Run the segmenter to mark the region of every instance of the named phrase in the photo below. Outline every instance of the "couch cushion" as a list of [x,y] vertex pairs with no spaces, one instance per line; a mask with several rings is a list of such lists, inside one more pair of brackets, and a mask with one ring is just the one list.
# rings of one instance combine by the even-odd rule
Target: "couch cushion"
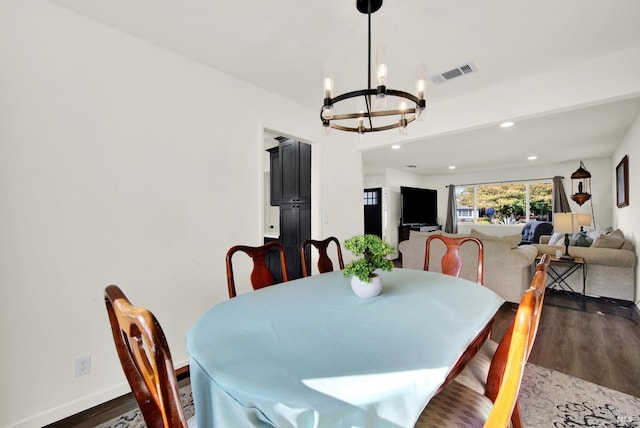
[[502,236],[498,236],[486,234],[472,228],[470,232],[470,236],[475,237],[479,239],[484,242],[486,240],[497,241],[506,243],[513,247],[517,246],[521,240],[521,235],[519,234]]
[[613,228],[609,227],[605,229],[601,229],[591,230],[587,232],[587,236],[594,240],[601,235],[606,234],[613,232]]
[[619,229],[617,229],[609,234],[602,234],[596,238],[592,245],[593,247],[606,248],[621,249],[625,242],[624,235]]
[[555,231],[549,240],[548,245],[564,245],[564,234],[556,232]]

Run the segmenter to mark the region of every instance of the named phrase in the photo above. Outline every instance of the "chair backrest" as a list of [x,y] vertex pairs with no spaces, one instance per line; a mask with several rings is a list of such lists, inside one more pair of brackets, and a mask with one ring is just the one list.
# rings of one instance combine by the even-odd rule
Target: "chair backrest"
[[110,285],[105,290],[105,302],[118,355],[125,374],[141,411],[147,426],[151,428],[172,427],[186,428],[188,426],[181,407],[177,380],[168,345],[162,328],[152,313],[145,308],[133,306],[118,286]]
[[271,241],[261,246],[255,247],[240,245],[235,246],[229,249],[226,255],[226,260],[227,280],[229,297],[232,298],[236,296],[235,280],[233,272],[232,259],[233,255],[238,251],[246,253],[253,260],[253,266],[250,278],[251,284],[254,290],[275,284],[274,278],[269,268],[267,261],[268,252],[273,249],[277,250],[279,255],[280,267],[282,275],[282,282],[288,282],[288,275],[286,267],[285,251],[281,243],[277,241]]
[[550,257],[545,255],[538,264],[530,286],[523,295],[513,322],[509,329],[500,342],[493,357],[489,371],[487,382],[486,395],[494,402],[494,406],[484,427],[498,427],[507,426],[517,408],[516,409],[517,398],[522,379],[524,368],[536,337],[544,299],[544,294],[547,278],[547,273]]
[[328,255],[327,251],[330,243],[334,242],[336,246],[337,257],[340,270],[344,270],[344,264],[340,244],[337,238],[332,236],[322,240],[306,240],[301,244],[300,253],[302,265],[303,276],[306,277],[312,273],[307,270],[308,263],[306,255],[306,248],[309,244],[313,246],[319,251],[318,265],[317,265],[319,273],[331,272],[335,269],[331,259]]
[[429,271],[430,250],[432,242],[436,240],[442,241],[446,247],[446,251],[441,260],[441,267],[442,273],[458,277],[462,269],[463,261],[459,253],[460,246],[466,242],[474,242],[478,247],[478,253],[477,282],[482,285],[483,283],[484,248],[482,243],[478,238],[469,236],[459,237],[449,237],[437,234],[433,234],[428,237],[426,243],[424,266],[424,270]]

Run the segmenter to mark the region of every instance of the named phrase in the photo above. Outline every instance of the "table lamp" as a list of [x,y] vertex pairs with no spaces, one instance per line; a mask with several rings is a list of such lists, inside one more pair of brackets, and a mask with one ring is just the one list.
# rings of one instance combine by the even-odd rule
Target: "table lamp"
[[591,216],[590,214],[582,213],[578,213],[576,214],[577,218],[577,225],[578,223],[580,229],[579,231],[581,234],[586,235],[586,233],[584,230],[583,226],[590,226],[591,222]]
[[569,234],[572,233],[578,232],[579,228],[578,219],[579,214],[567,213],[555,213],[553,222],[554,224],[554,231],[560,233],[565,233],[564,245],[565,243],[565,253],[559,258],[562,260],[575,260],[574,257],[570,256],[568,252],[569,240]]

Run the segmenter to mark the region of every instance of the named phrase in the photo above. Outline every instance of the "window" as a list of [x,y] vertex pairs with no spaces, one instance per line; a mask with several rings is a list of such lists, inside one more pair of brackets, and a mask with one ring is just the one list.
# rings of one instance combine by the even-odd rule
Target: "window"
[[365,191],[363,195],[363,201],[364,205],[378,205],[378,193],[374,191]]
[[509,224],[524,223],[530,220],[552,221],[552,184],[550,180],[534,182],[522,182],[487,184],[456,187],[456,202],[458,221],[488,224]]

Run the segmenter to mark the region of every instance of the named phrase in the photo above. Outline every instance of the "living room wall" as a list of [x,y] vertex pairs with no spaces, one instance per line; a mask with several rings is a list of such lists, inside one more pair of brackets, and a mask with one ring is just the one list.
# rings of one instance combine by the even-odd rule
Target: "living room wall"
[[[40,427],[130,391],[116,355],[103,300],[103,288],[112,282],[121,286],[132,302],[151,308],[163,325],[177,367],[188,364],[184,334],[204,310],[227,298],[224,256],[228,248],[237,243],[259,244],[261,235],[262,131],[265,127],[294,135],[313,143],[321,160],[313,178],[320,189],[313,203],[317,235],[348,236],[362,231],[362,214],[344,217],[344,210],[361,214],[362,177],[359,152],[338,134],[324,139],[314,111],[80,16],[44,0],[0,2],[0,193],[4,197],[0,214],[0,282],[5,295],[0,301],[0,378],[0,427]],[[74,378],[73,358],[91,354],[91,374]]]
[[[613,226],[619,228],[625,233],[625,237],[632,240],[636,248],[637,255],[640,233],[640,225],[638,221],[640,217],[640,188],[636,185],[640,180],[640,115],[638,117],[620,144],[611,159],[611,184],[610,191],[613,196],[612,209],[612,222]],[[625,155],[629,155],[629,206],[618,208],[616,202],[616,167],[621,160]],[[636,306],[640,307],[640,269],[636,266],[636,281],[635,298]]]

